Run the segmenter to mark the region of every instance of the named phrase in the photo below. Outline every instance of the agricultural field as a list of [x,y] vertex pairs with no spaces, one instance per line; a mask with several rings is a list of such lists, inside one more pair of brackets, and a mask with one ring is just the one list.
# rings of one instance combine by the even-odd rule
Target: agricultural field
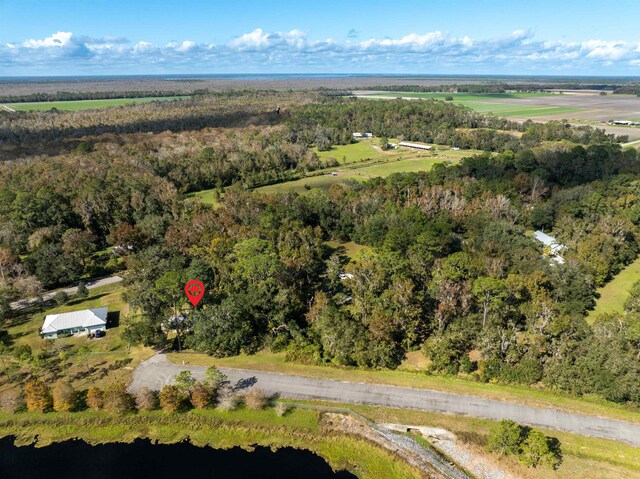
[[593,311],[590,312],[587,318],[588,323],[592,323],[599,315],[609,313],[621,313],[624,309],[623,305],[629,294],[630,289],[635,282],[640,280],[640,258],[635,261],[626,267],[607,284],[598,290],[600,296],[596,301],[596,305]]
[[565,106],[555,106],[540,104],[535,101],[539,98],[560,96],[541,93],[513,93],[491,94],[451,93],[422,93],[403,92],[399,93],[382,93],[364,97],[367,98],[392,98],[433,99],[445,101],[448,96],[453,97],[453,103],[463,105],[481,113],[507,117],[529,117],[558,115],[579,112],[582,108]]
[[13,103],[6,104],[7,108],[17,111],[47,111],[53,108],[66,111],[75,111],[93,109],[98,109],[110,107],[126,105],[136,103],[144,103],[156,101],[166,101],[181,100],[191,98],[188,96],[171,96],[169,97],[154,97],[132,98],[103,99],[93,100],[58,101],[50,102],[35,102]]

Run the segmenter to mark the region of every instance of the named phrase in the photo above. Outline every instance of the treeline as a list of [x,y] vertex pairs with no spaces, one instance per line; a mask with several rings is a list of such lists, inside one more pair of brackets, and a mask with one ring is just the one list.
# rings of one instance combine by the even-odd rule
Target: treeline
[[317,145],[319,149],[328,149],[335,144],[346,144],[352,141],[351,134],[357,131],[368,131],[379,137],[395,138],[491,151],[518,151],[536,146],[542,141],[566,140],[582,144],[609,143],[616,141],[614,135],[606,134],[604,130],[588,127],[576,127],[557,121],[542,123],[527,122],[520,123],[501,118],[481,115],[468,108],[437,100],[413,101],[395,100],[373,101],[349,100],[309,104],[291,112],[291,117],[287,119],[287,125],[291,130],[291,140],[298,143]]
[[[207,369],[205,381],[197,382],[189,371],[183,371],[175,379],[175,385],[165,385],[159,392],[143,387],[134,394],[128,392],[125,385],[121,383],[115,383],[103,390],[95,386],[83,391],[76,390],[69,382],[59,381],[52,387],[40,379],[32,378],[26,382],[24,389],[16,388],[7,390],[0,394],[0,410],[12,413],[29,412],[45,413],[56,412],[75,412],[88,409],[116,414],[124,414],[161,409],[167,413],[184,412],[190,409],[203,409],[215,407],[222,410],[231,411],[242,405],[250,409],[259,410],[274,404],[272,398],[259,389],[255,388],[243,393],[242,386],[235,386],[230,383],[225,375],[213,366]],[[275,403],[275,410],[281,417],[291,410],[291,406],[283,403]]]
[[0,103],[48,102],[61,101],[94,100],[109,99],[132,98],[161,97],[183,96],[186,93],[179,91],[155,90],[134,90],[130,91],[96,91],[76,92],[60,91],[53,93],[35,93],[22,95],[4,96],[0,95]]
[[510,83],[488,82],[479,84],[450,84],[423,86],[424,85],[376,85],[357,89],[362,90],[394,91],[403,92],[419,92],[434,93],[438,92],[449,93],[453,92],[464,93],[480,93],[495,94],[513,92],[542,92],[546,90],[613,90],[615,94],[620,90],[632,89],[638,87],[615,84],[567,83],[540,82],[534,83]]
[[619,87],[618,87],[614,89],[613,94],[622,94],[639,95],[640,97],[640,85],[627,85]]
[[[513,150],[534,146],[540,141],[568,140],[585,144],[614,141],[614,137],[589,126],[575,127],[559,122],[521,124],[497,117],[485,117],[464,107],[433,100],[421,102],[398,101],[394,100],[377,102],[346,100],[330,95],[325,91],[303,93],[247,92],[231,92],[196,95],[189,100],[178,102],[151,102],[101,110],[89,110],[70,112],[38,112],[0,113],[0,159],[10,159],[37,154],[52,154],[68,151],[83,141],[98,142],[111,139],[108,135],[126,134],[143,132],[194,131],[213,127],[232,128],[251,125],[275,125],[283,123],[290,129],[286,142],[327,149],[333,144],[345,144],[349,142],[354,131],[370,131],[380,137],[399,138],[494,151]],[[524,137],[520,139],[509,132],[525,132]]]

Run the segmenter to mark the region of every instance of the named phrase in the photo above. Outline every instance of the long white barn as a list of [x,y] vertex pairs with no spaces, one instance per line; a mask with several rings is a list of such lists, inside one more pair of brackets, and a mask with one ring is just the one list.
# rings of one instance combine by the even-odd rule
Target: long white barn
[[432,149],[432,146],[418,143],[408,142],[403,141],[398,143],[399,146],[418,149],[428,150]]
[[41,333],[44,338],[53,339],[58,337],[58,334],[72,334],[81,333],[88,334],[98,330],[105,331],[107,322],[108,307],[90,309],[57,314],[46,315]]

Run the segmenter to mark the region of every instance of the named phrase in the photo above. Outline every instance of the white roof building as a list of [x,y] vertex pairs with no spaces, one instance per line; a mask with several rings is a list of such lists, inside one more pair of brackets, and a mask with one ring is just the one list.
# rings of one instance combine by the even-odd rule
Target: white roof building
[[41,333],[45,338],[57,338],[58,334],[64,334],[87,333],[99,330],[106,331],[108,308],[106,307],[92,309],[56,314],[47,315],[42,328]]
[[543,244],[545,248],[548,248],[549,254],[553,260],[560,264],[564,264],[564,259],[559,255],[566,247],[557,241],[556,238],[547,234],[539,230],[534,232],[534,238]]
[[432,146],[416,143],[402,141],[397,145],[405,147],[428,150],[432,149]]

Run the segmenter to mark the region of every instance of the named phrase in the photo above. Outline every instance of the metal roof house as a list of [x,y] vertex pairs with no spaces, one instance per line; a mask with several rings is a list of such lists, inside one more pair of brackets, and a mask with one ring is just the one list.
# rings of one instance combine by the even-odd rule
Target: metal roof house
[[57,338],[59,334],[71,334],[82,333],[87,334],[99,330],[106,331],[108,308],[106,307],[92,309],[56,314],[47,315],[42,328],[41,333],[44,338],[51,339]]
[[418,143],[408,142],[403,141],[398,143],[399,146],[418,149],[428,150],[432,149],[432,146],[422,144]]
[[545,249],[554,261],[561,264],[564,263],[564,259],[559,255],[566,247],[557,241],[556,238],[547,234],[539,230],[534,232],[534,238],[543,244]]

